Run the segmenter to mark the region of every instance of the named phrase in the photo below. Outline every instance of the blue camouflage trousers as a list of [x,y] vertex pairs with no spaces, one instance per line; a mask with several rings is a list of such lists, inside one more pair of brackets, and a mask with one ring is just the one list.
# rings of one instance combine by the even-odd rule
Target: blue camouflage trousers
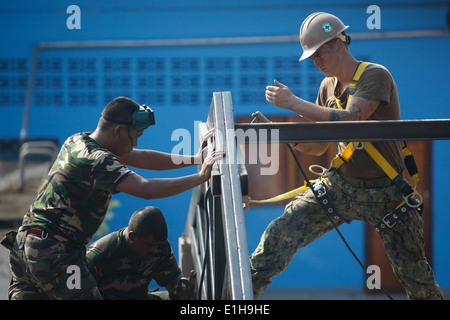
[[[312,191],[308,190],[296,196],[285,208],[284,213],[269,224],[262,236],[259,245],[250,257],[250,264],[255,298],[264,291],[272,281],[271,279],[285,270],[298,250],[334,229],[322,206],[317,201]],[[423,221],[417,210],[413,209],[403,216],[393,228],[383,231],[380,235],[386,252],[389,258],[394,272],[404,287],[409,299],[443,299],[443,292],[436,283],[433,272],[425,256],[424,249]],[[334,169],[327,172],[323,178],[327,194],[341,217],[346,220],[359,220],[374,226],[389,212],[390,212],[403,200],[401,192],[395,185],[391,185],[387,179],[383,186],[372,188],[359,188],[343,179],[338,171]],[[342,225],[344,221],[337,221],[336,225]]]

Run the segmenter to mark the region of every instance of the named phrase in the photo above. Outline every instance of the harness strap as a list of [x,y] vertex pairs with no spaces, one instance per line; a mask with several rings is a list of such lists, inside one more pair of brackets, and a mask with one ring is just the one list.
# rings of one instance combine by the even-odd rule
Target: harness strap
[[407,169],[409,174],[411,177],[413,181],[413,188],[416,189],[419,179],[418,169],[416,165],[414,157],[410,151],[409,150],[405,141],[403,141],[403,146],[402,151],[404,158],[405,165]]
[[[348,85],[349,89],[349,93],[346,104],[345,108],[342,107],[338,98],[336,98],[336,102],[339,108],[341,109],[345,109],[353,96],[356,90],[356,84],[359,80],[362,74],[368,65],[370,65],[370,62],[361,62],[358,66],[358,67],[353,77],[352,82]],[[335,77],[335,89],[337,85],[338,81]]]
[[[392,228],[398,221],[401,217],[410,211],[410,210],[414,208],[412,207],[405,201],[403,201],[391,212],[384,216],[379,223],[375,225],[375,230],[379,233],[380,233],[385,230]],[[414,198],[413,197],[411,201],[417,203],[415,204],[420,206],[419,200],[418,200]],[[422,207],[417,208],[420,214],[421,214]]]
[[334,207],[331,200],[330,200],[328,196],[325,188],[323,184],[322,178],[321,176],[313,186],[314,190],[314,194],[315,194],[318,201],[322,206],[325,210],[326,214],[336,221],[344,221],[348,223],[352,221],[348,221],[340,216],[338,212]]
[[354,145],[354,143],[349,143],[344,151],[340,154],[339,154],[334,158],[332,160],[330,164],[330,167],[333,168],[339,168],[340,166],[348,161],[356,149]]
[[268,199],[260,200],[255,200],[250,198],[246,199],[249,204],[254,203],[258,204],[271,203],[277,202],[294,198],[297,195],[306,191],[308,188],[305,182],[305,185],[287,192]]
[[[366,142],[361,146],[360,142],[349,143],[344,151],[336,156],[331,162],[330,166],[333,168],[338,168],[343,164],[348,161],[355,151],[364,149],[377,164],[402,192],[404,200],[395,210],[384,217],[380,223],[376,225],[376,230],[379,232],[387,226],[390,228],[395,224],[397,220],[412,208],[417,208],[420,212],[422,209],[421,205],[423,201],[422,197],[415,189],[419,180],[417,167],[412,154],[408,149],[405,141],[403,141],[402,152],[404,157],[405,165],[413,181],[413,186],[410,185],[389,163],[373,145],[371,142]],[[349,85],[349,94],[347,99],[346,108],[356,90],[356,84],[364,70],[371,63],[363,62],[358,67],[352,81]],[[338,98],[336,98],[337,107],[343,109]],[[415,198],[414,196],[418,197],[419,199]],[[336,87],[338,82],[336,81]]]
[[[410,196],[413,194],[420,196],[415,190],[418,180],[418,171],[413,156],[405,146],[403,150],[409,153],[407,161],[405,158],[405,163],[409,173],[413,180],[415,186],[412,186],[399,174],[395,170],[389,163],[373,145],[371,142],[365,142],[364,150],[366,150],[371,157],[385,173],[395,184],[402,192],[404,197]],[[339,168],[343,164],[348,161],[351,156],[357,148],[354,143],[349,143],[344,151],[336,156],[331,162],[330,167],[333,168]]]
[[[402,191],[404,196],[410,195],[413,193],[418,181],[418,171],[411,153],[407,147],[406,142],[403,142],[402,152],[405,158],[405,164],[408,163],[407,167],[408,171],[413,178],[415,184],[414,189],[401,177],[389,163],[373,145],[371,142],[364,142],[363,147],[356,147],[356,143],[354,141],[353,143],[349,143],[344,151],[333,159],[331,163],[331,167],[336,168],[340,167],[344,163],[351,157],[355,150],[365,149],[371,157],[385,173]],[[352,81],[348,86],[352,88],[356,88],[356,84],[364,70],[371,63],[363,62],[358,67]],[[347,101],[347,106],[354,93],[349,88],[349,95]],[[336,98],[337,106],[342,109],[338,99]]]

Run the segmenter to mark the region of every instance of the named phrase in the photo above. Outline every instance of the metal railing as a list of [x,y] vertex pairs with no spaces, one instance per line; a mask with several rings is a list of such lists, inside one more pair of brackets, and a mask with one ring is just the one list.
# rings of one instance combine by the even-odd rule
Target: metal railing
[[28,141],[23,143],[20,148],[18,165],[19,169],[19,191],[23,191],[25,184],[25,166],[26,160],[29,156],[38,155],[44,156],[49,159],[50,163],[49,168],[53,164],[58,154],[59,149],[58,145],[55,141],[47,140],[38,140],[36,141]]

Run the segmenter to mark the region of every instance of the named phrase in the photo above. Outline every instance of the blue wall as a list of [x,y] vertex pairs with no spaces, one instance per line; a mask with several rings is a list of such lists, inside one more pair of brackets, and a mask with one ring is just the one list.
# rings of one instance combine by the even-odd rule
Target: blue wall
[[[171,152],[177,141],[170,141],[174,130],[182,127],[194,133],[194,121],[205,121],[213,91],[232,91],[235,116],[248,116],[257,109],[268,115],[288,114],[264,101],[264,88],[276,78],[287,84],[298,95],[308,100],[314,100],[322,75],[308,62],[297,63],[302,47],[297,42],[278,44],[172,47],[121,49],[48,50],[41,52],[30,125],[30,137],[58,137],[61,144],[70,134],[95,129],[102,108],[115,96],[125,95],[155,108],[157,125],[148,130],[139,142],[139,147]],[[368,1],[347,0],[338,5],[333,1],[321,1],[320,7],[313,1],[230,1],[138,1],[58,1],[42,0],[38,1],[0,1],[0,138],[18,138],[22,121],[23,104],[33,45],[38,42],[100,40],[165,39],[290,35],[297,34],[303,19],[312,12],[323,11],[335,14],[350,26],[349,32],[373,32],[366,27]],[[404,119],[449,118],[448,102],[441,97],[450,90],[448,82],[450,37],[422,38],[354,41],[350,47],[355,56],[385,65],[392,73],[398,85]],[[333,232],[300,251],[287,270],[274,280],[273,287],[359,287],[364,285],[363,272]],[[447,187],[450,174],[446,165],[450,152],[449,141],[434,141],[433,148],[434,269],[440,286],[450,287],[447,263],[450,259],[448,248],[450,222],[445,205]],[[378,1],[381,11],[381,31],[446,29],[447,1],[417,1]],[[125,226],[132,211],[146,205],[156,205],[162,209],[168,221],[170,240],[177,255],[177,241],[184,228],[191,191],[168,199],[145,201],[121,194],[113,197],[120,202],[107,226],[112,230]],[[267,224],[282,212],[283,207],[252,210],[245,212],[250,252],[254,250]],[[342,227],[342,231],[359,257],[364,258],[363,225],[357,222]],[[81,30],[68,30],[66,8],[73,3],[81,8]],[[193,173],[195,169],[190,168],[169,172],[137,172],[146,177],[170,177]]]

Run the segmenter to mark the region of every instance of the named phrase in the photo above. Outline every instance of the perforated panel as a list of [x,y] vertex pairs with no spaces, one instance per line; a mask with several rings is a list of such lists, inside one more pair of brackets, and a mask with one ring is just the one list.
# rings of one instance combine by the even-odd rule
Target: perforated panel
[[[234,100],[242,105],[263,103],[265,87],[273,83],[274,78],[289,86],[293,92],[310,101],[315,101],[318,86],[324,75],[314,69],[312,63],[298,63],[298,56],[237,56],[215,57],[211,56],[185,57],[145,57],[131,54],[127,56],[104,56],[93,53],[89,55],[84,54],[80,57],[67,55],[65,51],[51,54],[57,57],[41,57],[38,62],[33,99],[33,106],[71,107],[104,105],[119,95],[129,96],[139,101],[146,101],[159,106],[202,106],[210,104],[212,91],[232,91]],[[2,73],[0,77],[0,100],[2,106],[23,106],[29,69],[28,59],[0,59],[0,69]]]
[[24,58],[4,58],[0,60],[0,106],[10,106],[23,105],[25,99],[25,95],[28,73],[28,59]]

